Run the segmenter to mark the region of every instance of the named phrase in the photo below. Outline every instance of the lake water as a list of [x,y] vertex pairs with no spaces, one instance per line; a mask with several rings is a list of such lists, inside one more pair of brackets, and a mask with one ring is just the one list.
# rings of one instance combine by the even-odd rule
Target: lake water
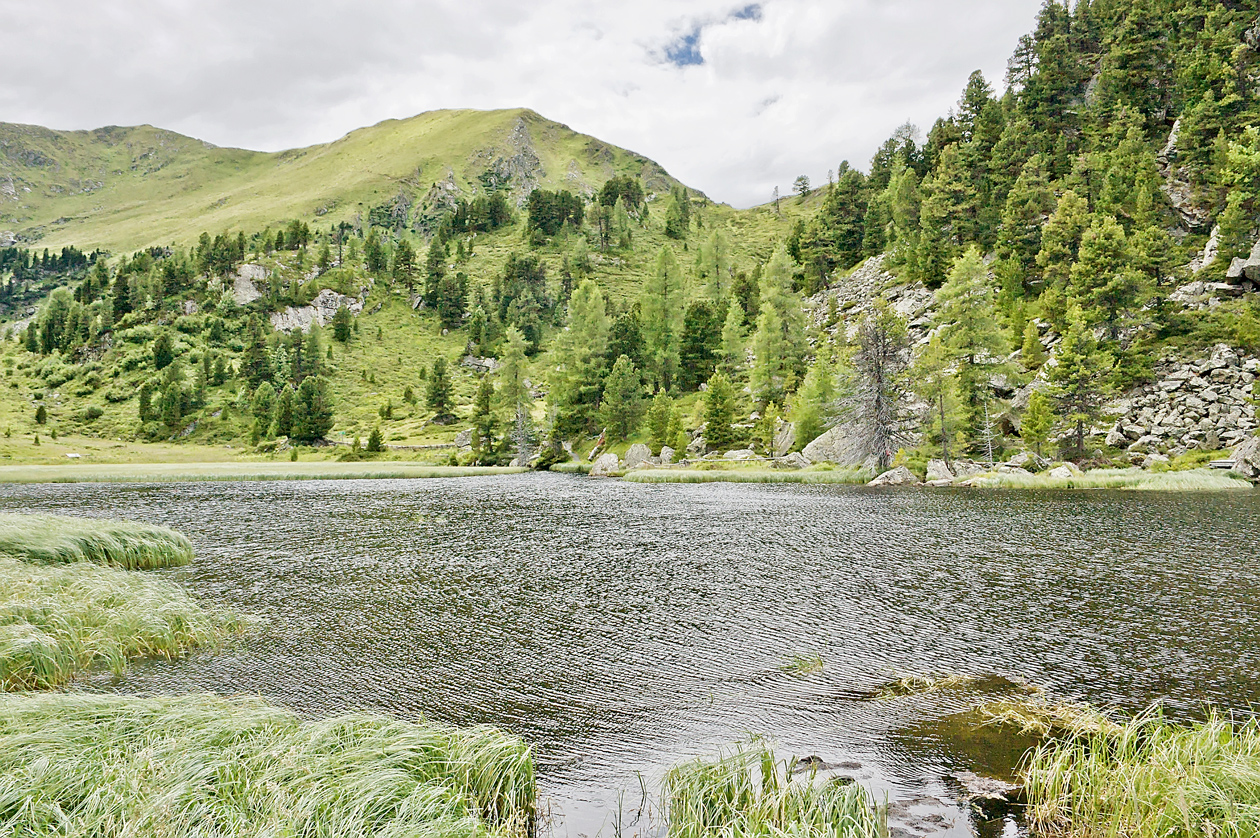
[[[239,648],[134,667],[122,679],[95,675],[82,687],[120,691],[252,693],[311,716],[366,709],[457,724],[491,723],[523,736],[538,748],[541,789],[556,836],[651,834],[657,827],[656,782],[669,764],[762,734],[788,754],[861,764],[850,772],[889,800],[904,834],[971,835],[976,827],[951,774],[960,770],[1009,768],[1011,744],[957,732],[946,717],[982,699],[975,691],[872,701],[871,692],[899,673],[963,673],[1048,685],[1057,695],[1133,711],[1162,700],[1178,715],[1195,715],[1207,704],[1240,711],[1260,702],[1260,494],[1017,493],[746,485],[650,486],[545,474],[451,480],[7,486],[0,489],[0,508],[117,517],[173,525],[193,538],[199,558],[189,567],[166,571],[209,601],[266,619],[265,627]],[[821,656],[823,670],[803,676],[785,665],[793,656]],[[1013,834],[1018,826],[999,815],[982,834]]]

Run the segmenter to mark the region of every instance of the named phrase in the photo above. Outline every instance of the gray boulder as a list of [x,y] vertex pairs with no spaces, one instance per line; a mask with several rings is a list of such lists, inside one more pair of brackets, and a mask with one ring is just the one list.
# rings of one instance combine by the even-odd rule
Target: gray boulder
[[792,452],[778,459],[774,463],[774,467],[779,469],[796,470],[804,469],[811,464],[800,452]]
[[1073,464],[1069,463],[1065,463],[1049,471],[1048,476],[1053,479],[1060,480],[1066,480],[1081,476],[1083,472]]
[[686,454],[694,456],[704,456],[707,451],[707,442],[702,435],[698,435],[687,445]]
[[616,454],[610,452],[602,455],[595,461],[589,474],[594,477],[609,477],[622,470],[620,460]]
[[844,466],[874,466],[877,460],[867,450],[864,437],[855,425],[841,424],[829,430],[808,444],[802,453],[812,463],[829,462]]
[[776,424],[776,429],[774,437],[772,454],[776,457],[783,457],[796,445],[796,427],[794,423],[780,419]]
[[740,449],[724,452],[723,459],[734,461],[746,461],[758,458],[756,454],[752,449]]
[[454,443],[457,448],[462,451],[467,451],[471,450],[473,429],[465,429],[457,434]]
[[1158,464],[1165,464],[1170,462],[1170,458],[1160,453],[1152,453],[1145,456],[1142,460],[1140,464],[1143,469],[1149,469]]
[[932,483],[938,481],[952,481],[955,475],[948,465],[944,460],[934,459],[928,461],[926,472],[927,483]]
[[900,466],[883,473],[870,482],[868,486],[917,486],[921,484],[918,479],[907,467]]
[[1260,437],[1253,437],[1234,450],[1233,457],[1234,464],[1232,471],[1252,480],[1260,479]]
[[653,456],[650,449],[644,444],[638,443],[631,446],[626,454],[624,464],[625,469],[628,470],[641,466],[649,462]]
[[668,446],[664,446],[661,451],[659,458],[660,463],[664,465],[673,464],[676,453],[674,449]]
[[956,477],[961,478],[966,478],[985,473],[991,470],[987,465],[982,464],[969,460],[954,460],[952,464],[952,470]]

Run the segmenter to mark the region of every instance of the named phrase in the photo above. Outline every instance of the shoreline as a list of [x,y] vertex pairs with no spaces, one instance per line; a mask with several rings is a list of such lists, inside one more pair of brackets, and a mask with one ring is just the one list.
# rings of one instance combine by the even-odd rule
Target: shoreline
[[39,465],[0,465],[0,484],[79,483],[253,482],[258,481],[314,480],[421,479],[478,477],[525,473],[527,469],[496,467],[460,467],[401,462],[233,462]]

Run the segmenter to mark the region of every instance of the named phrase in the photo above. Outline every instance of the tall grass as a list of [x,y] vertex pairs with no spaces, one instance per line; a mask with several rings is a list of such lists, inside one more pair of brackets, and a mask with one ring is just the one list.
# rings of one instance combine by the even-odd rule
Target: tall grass
[[244,623],[234,616],[205,609],[174,581],[83,562],[55,565],[34,565],[0,554],[0,692],[33,689],[51,689],[65,684],[78,672],[99,664],[120,672],[128,660],[145,657],[176,658],[193,647],[216,644],[244,630]]
[[792,836],[796,838],[876,838],[884,833],[884,819],[866,790],[844,777],[820,782],[813,773],[793,776],[786,765],[778,762],[770,749],[763,746],[707,759],[699,759],[674,766],[665,776],[665,790],[670,838],[729,838],[733,836]]
[[169,528],[125,521],[45,515],[28,515],[0,513],[0,553],[8,553],[25,561],[46,564],[56,563],[87,562],[130,569],[149,569],[185,565],[193,559],[193,546],[183,534]]
[[1124,724],[1045,743],[1031,754],[1025,770],[1029,824],[1041,833],[1079,838],[1187,838],[1205,836],[1216,838],[1253,838],[1260,833],[1260,722],[1254,719],[1239,725],[1213,714],[1204,723],[1174,725],[1157,713],[1148,713]]
[[526,469],[479,467],[455,467],[408,463],[298,462],[240,462],[234,463],[110,464],[0,466],[0,483],[66,483],[264,481],[291,480],[452,478],[521,473]]
[[874,477],[869,470],[857,469],[838,469],[826,471],[777,471],[762,469],[701,470],[697,469],[645,469],[629,472],[622,478],[627,481],[639,483],[686,484],[719,483],[794,484],[865,484]]
[[967,480],[965,485],[982,488],[1039,489],[1115,489],[1145,491],[1223,491],[1252,489],[1251,484],[1240,477],[1216,470],[1200,469],[1172,472],[1152,472],[1138,468],[1093,470],[1068,478],[1052,478],[1046,473],[1032,475],[993,473],[978,476]]
[[379,836],[383,838],[474,838],[526,834],[534,821],[536,793],[533,754],[522,741],[490,728],[456,729],[429,723],[409,723],[375,715],[351,714],[311,723],[257,700],[199,696],[142,698],[71,694],[0,697],[0,833],[15,835],[69,835],[108,838],[138,836],[173,838],[248,836]]
[[580,474],[584,475],[589,474],[593,467],[591,463],[571,462],[566,462],[562,463],[555,463],[548,468],[552,472],[564,474]]

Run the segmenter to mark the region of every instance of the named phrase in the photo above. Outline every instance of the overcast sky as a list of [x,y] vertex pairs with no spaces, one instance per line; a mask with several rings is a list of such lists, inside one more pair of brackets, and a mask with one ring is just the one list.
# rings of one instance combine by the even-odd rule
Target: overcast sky
[[271,151],[332,140],[355,128],[436,108],[525,106],[574,128],[651,157],[684,182],[719,200],[743,207],[769,200],[776,185],[786,194],[797,174],[808,174],[817,185],[845,158],[864,169],[881,141],[907,119],[926,129],[955,103],[971,70],[981,69],[997,89],[1018,36],[1031,30],[1041,0],[766,0],[753,4],[715,0],[203,0],[0,0],[0,120],[68,129],[149,123],[222,145]]

